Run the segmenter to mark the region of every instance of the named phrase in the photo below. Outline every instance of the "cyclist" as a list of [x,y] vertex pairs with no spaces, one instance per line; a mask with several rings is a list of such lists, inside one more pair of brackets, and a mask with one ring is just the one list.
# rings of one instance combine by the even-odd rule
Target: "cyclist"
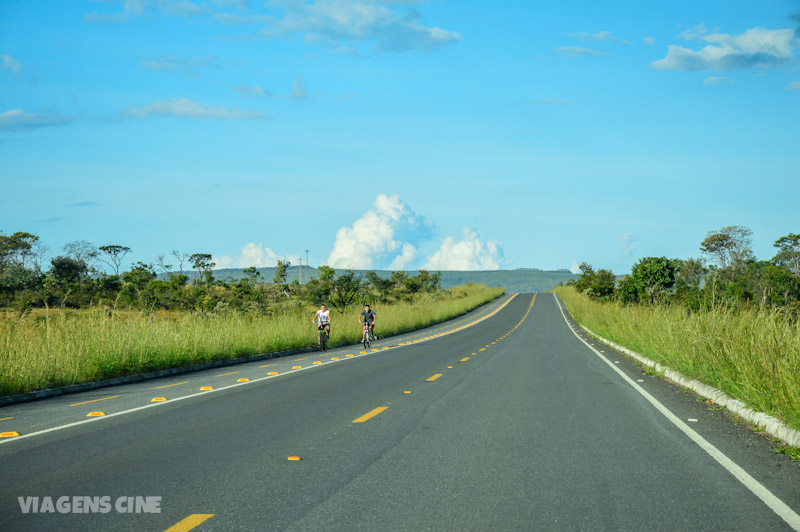
[[[365,305],[363,310],[360,314],[358,319],[360,324],[362,324],[362,330],[364,324],[368,325],[370,334],[374,338],[374,327],[376,319],[376,314],[371,309],[369,305]],[[363,338],[363,332],[362,334],[362,340]]]
[[330,339],[331,322],[330,315],[330,311],[326,309],[326,307],[323,303],[320,308],[316,313],[313,319],[312,318],[312,323],[316,323],[318,330],[318,345],[321,344],[321,332],[323,328],[327,331],[328,339]]

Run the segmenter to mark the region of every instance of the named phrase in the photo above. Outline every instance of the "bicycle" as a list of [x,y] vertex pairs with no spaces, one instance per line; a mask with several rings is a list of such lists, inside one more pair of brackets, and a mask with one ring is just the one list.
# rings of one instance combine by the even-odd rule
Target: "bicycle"
[[369,349],[371,345],[371,341],[376,338],[371,334],[368,323],[363,323],[363,345],[365,349]]
[[318,347],[321,352],[326,352],[327,348],[327,342],[328,338],[327,331],[324,325],[320,325],[318,328],[319,332],[319,343]]

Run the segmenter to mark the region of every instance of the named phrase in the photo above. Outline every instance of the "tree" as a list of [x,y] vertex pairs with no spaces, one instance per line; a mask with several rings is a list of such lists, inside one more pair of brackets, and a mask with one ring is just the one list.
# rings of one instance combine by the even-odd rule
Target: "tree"
[[634,284],[637,290],[641,301],[646,301],[653,303],[665,297],[668,291],[672,289],[675,283],[676,264],[665,257],[647,257],[642,259],[633,267],[631,276]]
[[259,278],[261,274],[256,267],[252,267],[244,268],[243,273],[249,284],[253,285],[257,284]]
[[288,261],[283,261],[279,259],[277,262],[275,275],[273,280],[274,284],[283,285],[287,284],[287,277],[288,269],[291,263]]
[[744,226],[729,226],[716,231],[709,232],[700,247],[701,251],[713,259],[723,269],[730,267],[741,267],[748,261],[752,261],[754,257],[751,247],[751,239],[752,231]]
[[98,260],[107,264],[114,269],[114,275],[119,276],[119,268],[123,259],[132,249],[128,247],[119,245],[107,245],[99,247],[99,251],[106,256],[105,258],[101,255],[98,256]]
[[63,250],[66,256],[78,261],[84,262],[91,269],[97,261],[99,253],[97,248],[89,242],[85,240],[75,240],[64,245]]
[[204,253],[196,253],[191,255],[188,259],[193,268],[198,271],[197,283],[204,282],[208,284],[213,284],[213,276],[212,271],[215,265],[215,264],[212,260],[212,255]]
[[18,265],[24,268],[28,267],[28,263],[34,252],[34,246],[40,238],[36,235],[25,232],[15,232],[14,234],[7,236],[0,234],[0,268],[7,265],[12,264]]
[[776,264],[786,266],[789,270],[795,274],[800,274],[800,234],[789,233],[788,235],[781,237],[774,243],[774,247],[778,248],[780,252],[772,259]]
[[601,269],[593,273],[587,293],[592,299],[606,299],[614,295],[616,281],[616,277],[611,270]]
[[348,307],[358,302],[362,288],[362,280],[351,271],[349,270],[332,281],[330,300],[331,306],[337,310],[340,314],[344,314]]
[[175,257],[178,262],[180,275],[183,275],[183,266],[184,262],[188,260],[190,256],[190,254],[176,250],[172,250],[171,254]]

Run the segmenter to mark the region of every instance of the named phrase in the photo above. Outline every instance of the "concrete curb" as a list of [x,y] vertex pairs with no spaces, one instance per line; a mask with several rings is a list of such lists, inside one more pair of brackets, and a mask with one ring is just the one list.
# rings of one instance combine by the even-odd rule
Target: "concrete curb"
[[[213,368],[241,364],[256,361],[318,351],[315,346],[302,349],[287,350],[244,357],[215,361],[187,366],[165,369],[147,373],[113,378],[100,381],[76,384],[24,393],[0,396],[0,407],[69,394],[92,390],[117,385],[156,379],[163,377],[200,371]],[[431,323],[423,327],[415,327],[401,332],[383,335],[382,339],[409,333],[460,318],[495,302],[509,294],[505,293],[497,298],[459,314],[438,322]],[[348,347],[350,344],[334,344],[331,348]]]
[[741,401],[731,398],[721,391],[697,380],[686,377],[680,373],[647,358],[642,355],[602,337],[581,324],[578,324],[582,329],[601,342],[631,357],[662,374],[672,381],[682,386],[690,389],[701,396],[707,398],[724,407],[730,411],[760,427],[764,427],[765,432],[781,440],[792,447],[800,447],[800,431],[793,429],[782,421],[762,412],[754,411]]

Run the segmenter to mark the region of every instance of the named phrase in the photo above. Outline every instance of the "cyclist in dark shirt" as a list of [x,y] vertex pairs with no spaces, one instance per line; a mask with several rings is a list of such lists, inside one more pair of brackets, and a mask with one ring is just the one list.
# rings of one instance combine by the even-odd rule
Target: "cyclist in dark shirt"
[[359,323],[362,324],[362,330],[365,322],[369,327],[371,337],[374,336],[374,327],[376,319],[376,315],[371,309],[369,305],[365,305],[364,310],[360,313],[359,318]]

